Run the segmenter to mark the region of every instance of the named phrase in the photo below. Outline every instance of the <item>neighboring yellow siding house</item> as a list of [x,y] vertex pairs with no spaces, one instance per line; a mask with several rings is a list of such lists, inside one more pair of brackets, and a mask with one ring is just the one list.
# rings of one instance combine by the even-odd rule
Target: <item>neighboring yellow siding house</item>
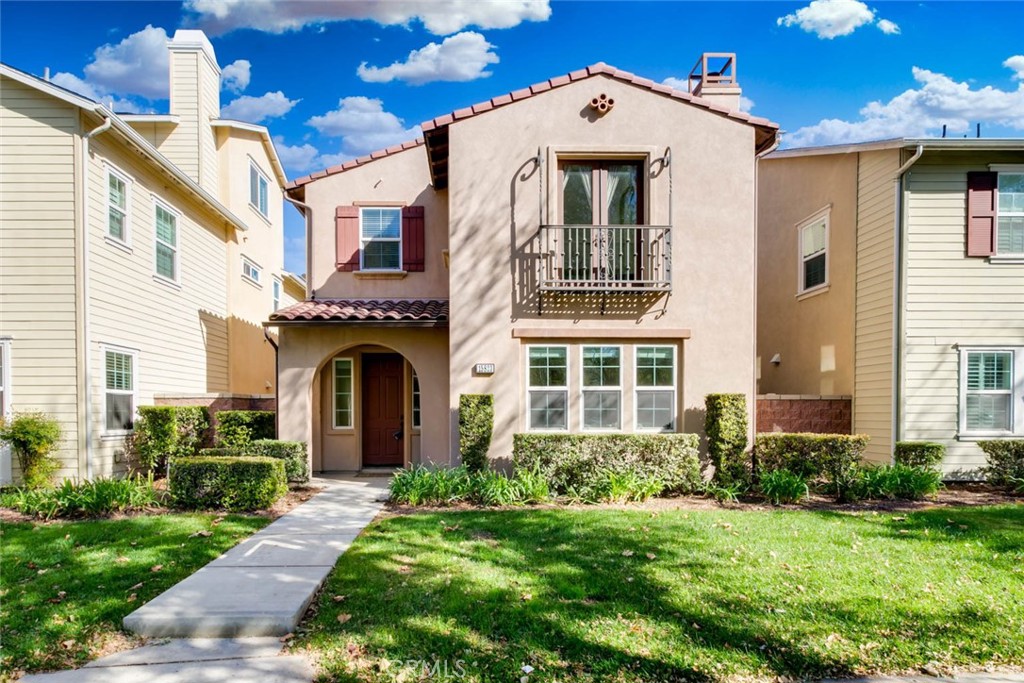
[[[0,70],[0,367],[2,412],[41,411],[57,417],[64,430],[59,477],[85,478],[115,474],[124,470],[124,440],[138,406],[152,404],[158,395],[267,394],[275,390],[274,352],[260,326],[282,297],[283,267],[283,172],[265,127],[219,119],[219,71],[212,48],[201,31],[179,31],[169,43],[172,83],[169,115],[117,115],[98,103],[2,64]],[[267,191],[250,202],[250,167],[258,169]],[[0,461],[0,481],[17,479],[18,471],[6,451]]]

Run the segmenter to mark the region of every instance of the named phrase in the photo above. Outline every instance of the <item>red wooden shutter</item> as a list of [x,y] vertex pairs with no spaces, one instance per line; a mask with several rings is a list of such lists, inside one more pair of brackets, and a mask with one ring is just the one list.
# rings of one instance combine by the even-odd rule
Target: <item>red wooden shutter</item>
[[989,256],[995,253],[995,227],[997,211],[996,207],[998,174],[994,172],[968,172],[967,177],[967,235],[966,239],[967,255],[980,257]]
[[336,268],[341,271],[355,271],[359,269],[360,256],[359,207],[355,206],[338,206],[336,210]]
[[402,237],[403,269],[410,272],[425,271],[425,231],[424,206],[407,206],[402,209]]

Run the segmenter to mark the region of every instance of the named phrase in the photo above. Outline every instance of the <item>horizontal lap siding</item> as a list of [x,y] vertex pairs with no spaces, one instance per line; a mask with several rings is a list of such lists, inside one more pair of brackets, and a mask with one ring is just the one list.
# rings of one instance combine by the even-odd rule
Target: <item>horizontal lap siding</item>
[[949,475],[967,475],[984,465],[984,455],[974,442],[958,440],[959,400],[959,354],[956,346],[985,345],[1024,345],[1024,265],[994,265],[984,258],[965,257],[966,184],[968,171],[986,171],[989,163],[1024,163],[1024,153],[1012,157],[925,157],[911,169],[908,180],[908,248],[906,286],[904,397],[904,436],[908,439],[937,441],[946,445],[947,455],[943,468]]
[[[12,337],[11,360],[13,408],[18,411],[42,411],[60,420],[64,439],[58,456],[61,461],[60,477],[78,475],[77,414],[75,263],[75,133],[77,129],[77,109],[17,82],[3,78],[0,100],[0,336]],[[13,466],[17,477],[16,457]]]
[[[140,158],[104,138],[93,143],[95,154],[91,162],[91,320],[92,388],[95,434],[102,433],[102,418],[105,358],[100,345],[106,343],[138,350],[137,387],[139,405],[152,405],[154,394],[206,393],[228,391],[226,244],[224,223],[197,207],[164,178],[154,173]],[[131,179],[131,254],[111,244],[106,239],[106,161]],[[180,290],[154,278],[155,195],[180,214],[177,220]],[[98,474],[107,474],[121,468],[114,456],[123,446],[120,440],[103,440],[97,451]]]
[[893,309],[895,261],[893,235],[895,215],[893,177],[898,166],[898,151],[861,153],[858,174],[858,213],[855,345],[854,432],[871,436],[865,457],[875,461],[888,462],[891,456],[892,442],[892,417]]

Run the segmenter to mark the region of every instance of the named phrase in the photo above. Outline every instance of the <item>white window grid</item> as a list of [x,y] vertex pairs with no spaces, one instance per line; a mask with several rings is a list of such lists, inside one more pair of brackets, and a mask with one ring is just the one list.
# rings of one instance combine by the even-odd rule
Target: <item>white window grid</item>
[[[361,207],[359,220],[360,232],[360,270],[383,271],[401,271],[403,262],[402,245],[402,208],[395,206],[376,206],[374,207]],[[364,216],[369,212],[386,212],[397,213],[398,237],[385,237],[366,236],[364,228]],[[365,256],[366,246],[372,243],[397,243],[397,261],[394,267],[378,267],[370,268],[366,266]]]
[[[623,428],[623,398],[622,393],[624,364],[623,359],[623,349],[622,345],[606,344],[586,344],[580,346],[580,427],[582,431],[595,432],[621,432]],[[586,385],[586,355],[588,349],[615,349],[617,357],[618,381],[615,385]],[[586,427],[586,397],[588,393],[613,393],[617,393],[618,405],[618,413],[617,426],[611,427]],[[603,370],[605,365],[599,366]]]
[[[101,344],[100,348],[103,359],[103,385],[101,419],[102,423],[101,435],[105,437],[129,435],[133,430],[119,429],[108,429],[107,395],[119,395],[130,396],[133,422],[137,414],[138,403],[139,369],[138,350],[109,344]],[[131,385],[130,389],[108,387],[108,364],[110,355],[126,356],[130,359],[131,367]]]
[[[679,370],[677,359],[677,350],[674,345],[660,344],[640,344],[633,347],[634,415],[634,430],[638,432],[671,432],[676,430],[678,420],[676,396],[677,392],[677,379]],[[654,378],[655,384],[649,385],[641,385],[639,379],[641,352],[645,349],[656,349],[669,350],[671,355],[671,385],[657,384],[656,373]],[[670,397],[671,405],[672,422],[667,428],[663,426],[647,427],[640,427],[640,397],[641,393],[650,393],[663,394]]]
[[[181,214],[159,199],[154,198],[153,222],[154,228],[154,273],[158,278],[178,284],[181,280],[181,265],[179,255],[179,245],[181,240],[180,227]],[[160,209],[169,214],[172,219],[174,238],[173,242],[161,238],[158,229],[158,218]],[[171,251],[173,278],[159,272],[159,253],[160,245]]]
[[[1024,182],[1024,167],[1010,171],[999,172],[998,177],[996,203],[997,210],[996,225],[996,252],[1000,255],[1024,255],[1024,202],[1018,207],[1016,200],[1011,208],[1004,208],[1001,193],[1004,181],[1008,183],[1010,177],[1019,178]],[[1003,219],[1009,219],[1013,224],[1014,233],[1020,229],[1020,234],[1007,238],[1002,234]],[[1024,196],[1024,193],[1014,193],[1020,195]]]
[[[797,224],[798,272],[798,295],[804,294],[828,287],[830,280],[830,214],[831,206],[819,211],[809,218]],[[807,261],[822,255],[824,253],[824,278],[822,282],[809,287],[805,283],[806,271],[805,265]],[[808,255],[804,255],[804,241],[806,232],[810,229],[824,225],[824,242],[823,247]]]
[[261,267],[249,258],[245,256],[242,256],[242,277],[257,285],[261,284]]
[[266,218],[269,213],[268,201],[269,191],[269,180],[267,176],[254,161],[250,159],[250,205],[258,212]]
[[[570,347],[562,344],[526,345],[526,380],[527,394],[526,398],[527,418],[527,430],[537,432],[566,432],[571,422],[569,399],[569,375],[571,366]],[[530,357],[533,349],[563,349],[565,357],[565,382],[560,385],[547,384],[539,385],[533,385],[531,381],[531,366]],[[565,413],[563,427],[534,427],[532,416],[532,395],[536,392],[550,393],[561,392],[564,397]]]
[[[993,347],[972,346],[959,348],[959,391],[958,432],[960,436],[971,437],[1024,436],[1024,377],[1024,347],[993,346]],[[1001,353],[1010,355],[1010,389],[968,390],[968,378],[969,356],[982,353]],[[980,430],[967,428],[967,395],[1009,396],[1009,429]]]
[[[133,183],[128,175],[106,163],[106,183],[105,187],[106,195],[106,226],[105,237],[124,246],[131,246],[131,210]],[[124,206],[116,206],[110,191],[110,183],[113,178],[124,185]],[[122,220],[122,233],[120,237],[113,234],[111,228],[112,218],[115,214],[120,215]]]
[[[332,365],[332,424],[334,429],[351,429],[354,425],[354,364],[352,358],[334,358]],[[347,391],[341,392],[339,386],[339,372],[340,368],[346,368],[348,384]],[[338,397],[344,394],[347,398],[347,408],[339,408]],[[339,413],[345,413],[345,418],[339,422]]]

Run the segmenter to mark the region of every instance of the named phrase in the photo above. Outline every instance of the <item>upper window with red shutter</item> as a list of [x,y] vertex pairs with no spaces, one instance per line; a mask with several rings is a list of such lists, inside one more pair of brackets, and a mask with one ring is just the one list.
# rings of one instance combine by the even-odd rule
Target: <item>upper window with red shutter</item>
[[402,234],[402,212],[400,207],[361,207],[360,212],[360,245],[361,253],[360,270],[402,270],[401,254]]
[[968,201],[967,256],[1024,256],[1024,167],[1010,167],[997,171],[968,173]]
[[338,270],[400,273],[423,271],[425,264],[425,225],[424,206],[338,206],[336,212],[336,241],[337,253],[336,266]]

